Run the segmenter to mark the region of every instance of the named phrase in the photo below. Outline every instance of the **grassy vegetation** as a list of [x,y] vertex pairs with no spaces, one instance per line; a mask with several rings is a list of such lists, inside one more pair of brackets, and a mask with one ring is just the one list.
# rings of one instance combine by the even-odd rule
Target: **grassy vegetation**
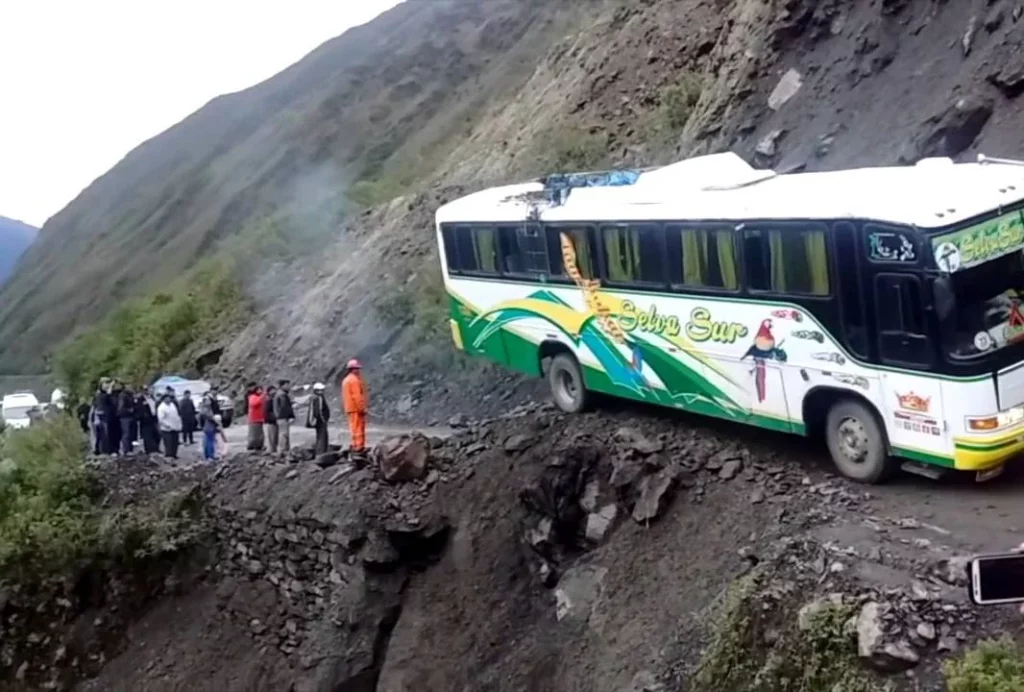
[[1024,652],[1009,636],[998,640],[982,641],[962,658],[949,660],[944,665],[944,672],[949,692],[1018,692],[1024,689]]
[[406,326],[408,330],[408,343],[402,350],[402,363],[404,371],[414,371],[418,369],[437,370],[453,373],[458,371],[480,373],[501,372],[500,368],[485,359],[468,357],[454,347],[450,325],[450,305],[436,257],[432,257],[424,262],[425,268],[410,281],[400,285],[394,285],[379,292],[374,307],[379,317],[386,323]]
[[384,203],[404,194],[413,186],[414,181],[405,179],[405,176],[383,174],[378,177],[362,179],[354,183],[348,191],[348,196],[351,201],[361,207],[371,207]]
[[223,240],[212,255],[198,263],[164,289],[122,304],[104,321],[79,333],[58,347],[54,354],[53,369],[71,407],[91,397],[97,381],[103,377],[115,377],[133,385],[149,382],[154,377],[170,369],[189,369],[181,360],[192,347],[221,333],[243,315],[248,302],[242,287],[247,275],[266,263],[291,258],[294,253],[294,235],[273,219],[265,217],[248,225],[240,232]]
[[690,119],[702,93],[702,84],[698,75],[686,74],[661,90],[659,106],[645,116],[639,126],[641,137],[649,147],[656,149],[673,147]]
[[881,692],[887,688],[864,671],[858,661],[854,636],[846,625],[856,611],[852,604],[830,604],[811,617],[807,629],[799,629],[792,609],[779,602],[769,603],[757,593],[757,577],[751,574],[734,584],[723,601],[720,623],[694,677],[694,688],[707,692],[775,692],[779,690],[794,692]]
[[183,495],[167,495],[150,504],[133,505],[129,508],[110,509],[99,506],[98,483],[84,463],[84,440],[78,424],[69,417],[60,416],[22,430],[9,430],[0,435],[0,573],[6,578],[24,581],[61,573],[76,566],[104,560],[134,560],[175,549],[198,538],[202,531],[201,511],[197,498]]
[[147,383],[172,363],[197,341],[212,334],[239,308],[243,297],[231,264],[221,260],[211,260],[201,263],[167,289],[121,306],[104,322],[82,333],[57,351],[54,363],[58,378],[65,388],[70,402],[87,400],[100,377],[116,377],[133,384]]
[[659,110],[659,117],[663,129],[668,132],[676,133],[682,130],[689,120],[693,110],[700,98],[702,90],[700,79],[693,75],[687,75],[663,89],[661,95],[661,104]]
[[591,170],[604,167],[609,162],[608,139],[607,133],[575,127],[546,130],[536,141],[536,171],[541,174]]
[[381,319],[386,323],[408,325],[412,330],[416,339],[425,343],[441,343],[450,344],[449,311],[448,296],[444,289],[442,274],[436,266],[437,262],[428,260],[424,265],[424,269],[411,280],[399,285],[394,285],[377,293],[374,304],[374,308]]

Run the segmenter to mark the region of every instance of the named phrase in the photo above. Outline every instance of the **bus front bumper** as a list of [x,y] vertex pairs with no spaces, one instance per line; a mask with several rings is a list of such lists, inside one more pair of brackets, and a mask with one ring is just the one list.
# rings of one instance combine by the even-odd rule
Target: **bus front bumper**
[[1024,429],[1019,427],[1014,430],[1006,433],[985,437],[959,437],[955,439],[954,468],[958,470],[981,473],[997,470],[1010,460],[1024,453]]

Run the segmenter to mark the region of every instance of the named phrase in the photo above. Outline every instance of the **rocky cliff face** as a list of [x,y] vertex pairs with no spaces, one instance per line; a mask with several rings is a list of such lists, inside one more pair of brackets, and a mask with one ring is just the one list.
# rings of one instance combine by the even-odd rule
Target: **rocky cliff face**
[[4,581],[1,604],[3,677],[34,689],[259,690],[441,691],[479,689],[612,692],[698,689],[713,692],[786,689],[786,680],[803,679],[815,690],[944,690],[939,664],[1016,621],[1013,614],[977,613],[966,601],[962,538],[906,512],[879,512],[861,491],[755,445],[740,443],[709,430],[614,412],[568,418],[546,407],[530,406],[468,429],[447,440],[412,437],[382,447],[362,469],[334,452],[317,459],[303,449],[282,458],[240,455],[219,466],[178,467],[158,458],[131,460],[133,472],[106,473],[109,483],[145,489],[117,492],[141,502],[165,492],[201,493],[210,539],[186,553],[167,553],[149,566],[127,564],[44,592]]

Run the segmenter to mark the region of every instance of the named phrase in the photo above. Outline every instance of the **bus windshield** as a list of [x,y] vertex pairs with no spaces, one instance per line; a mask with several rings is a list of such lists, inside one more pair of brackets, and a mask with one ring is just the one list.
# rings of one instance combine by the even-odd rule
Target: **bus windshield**
[[951,275],[951,286],[956,299],[956,308],[951,318],[952,328],[947,331],[947,352],[953,360],[975,359],[1024,340],[1024,253],[1013,253],[1000,258]]

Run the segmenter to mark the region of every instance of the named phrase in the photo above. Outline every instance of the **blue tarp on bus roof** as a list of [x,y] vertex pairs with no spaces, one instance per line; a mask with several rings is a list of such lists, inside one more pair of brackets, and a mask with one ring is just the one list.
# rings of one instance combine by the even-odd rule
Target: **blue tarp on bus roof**
[[611,171],[574,173],[562,173],[550,175],[543,179],[544,187],[557,189],[566,188],[623,186],[635,184],[639,178],[640,172],[636,170],[615,170]]
[[552,174],[542,180],[548,200],[552,204],[556,206],[563,205],[572,189],[590,187],[617,187],[634,185],[640,177],[640,171],[634,170],[614,170],[612,171]]

